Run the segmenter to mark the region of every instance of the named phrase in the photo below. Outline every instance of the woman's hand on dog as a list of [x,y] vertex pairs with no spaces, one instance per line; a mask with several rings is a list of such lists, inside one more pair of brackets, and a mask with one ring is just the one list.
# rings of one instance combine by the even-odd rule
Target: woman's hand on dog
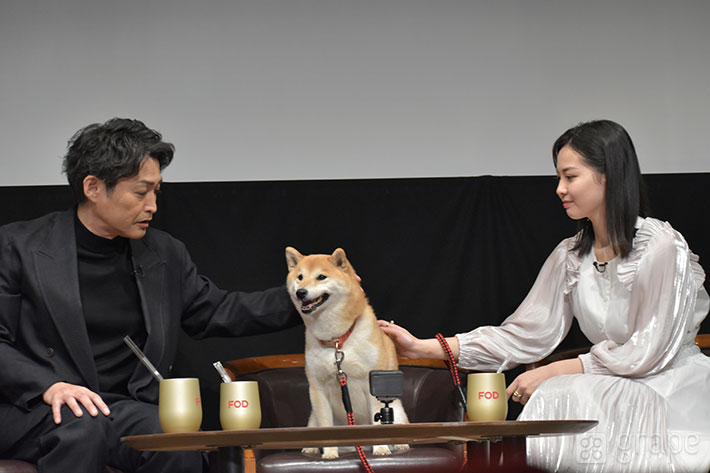
[[[381,330],[387,334],[393,341],[398,354],[411,359],[424,358],[444,359],[445,355],[438,341],[434,338],[428,339],[420,339],[414,336],[406,329],[396,324],[392,321],[378,320],[378,324]],[[459,350],[458,338],[450,336],[447,340],[456,359],[458,358]]]
[[381,330],[391,338],[399,355],[414,359],[421,357],[418,346],[422,340],[415,337],[408,331],[402,327],[398,326],[392,322],[390,322],[383,320],[378,320],[378,324]]

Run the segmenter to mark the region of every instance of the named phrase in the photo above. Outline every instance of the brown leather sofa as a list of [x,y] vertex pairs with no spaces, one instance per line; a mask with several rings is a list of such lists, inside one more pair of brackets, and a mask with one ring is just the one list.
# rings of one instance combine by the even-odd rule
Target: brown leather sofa
[[[300,355],[282,355],[251,358],[223,363],[235,380],[258,380],[262,413],[262,427],[297,427],[306,426],[311,409],[304,367],[304,356]],[[404,372],[405,385],[402,401],[411,423],[462,421],[464,413],[456,395],[450,375],[443,362],[436,360],[412,360],[400,358],[400,370]],[[399,472],[459,472],[463,459],[463,446],[457,442],[452,444],[413,446],[409,451],[388,456],[375,456],[366,450],[368,460],[376,473]],[[340,458],[336,460],[322,460],[320,455],[307,455],[297,451],[255,451],[256,473],[316,473],[320,472],[339,473],[361,473],[363,469],[355,452],[343,452],[341,448]]]

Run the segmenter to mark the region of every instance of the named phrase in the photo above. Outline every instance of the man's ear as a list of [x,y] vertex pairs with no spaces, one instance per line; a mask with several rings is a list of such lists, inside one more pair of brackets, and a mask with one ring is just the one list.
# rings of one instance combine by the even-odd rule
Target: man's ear
[[92,175],[87,175],[83,181],[83,190],[84,194],[89,201],[95,202],[98,197],[103,190],[105,190],[105,185],[103,181],[97,177]]
[[285,255],[287,264],[289,271],[295,267],[300,261],[304,256],[294,248],[289,246],[285,250]]

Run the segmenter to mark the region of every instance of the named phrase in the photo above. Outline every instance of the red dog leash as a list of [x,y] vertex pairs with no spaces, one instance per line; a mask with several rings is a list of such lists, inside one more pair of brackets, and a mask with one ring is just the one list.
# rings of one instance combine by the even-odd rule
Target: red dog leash
[[463,391],[456,362],[449,344],[441,333],[437,333],[436,338],[442,347],[446,357],[444,361],[449,370],[450,371],[453,383],[459,395],[459,401],[463,407],[465,413],[467,409],[467,402],[465,393]]
[[[453,353],[447,341],[441,333],[437,333],[436,338],[442,347],[445,354],[445,358],[444,361],[450,372],[453,383],[459,395],[459,401],[463,407],[465,419],[466,418],[467,406],[467,401],[465,393],[463,391],[457,366]],[[460,470],[463,471],[467,468],[468,458],[465,458]]]
[[[340,343],[336,339],[335,344],[335,363],[337,367],[337,378],[341,388],[342,399],[346,412],[348,421],[348,425],[355,425],[354,416],[351,402],[347,385],[347,375],[342,369],[341,364],[344,358],[344,352],[340,348]],[[369,463],[361,446],[355,446],[356,450],[363,466],[368,473],[374,473],[374,471]]]

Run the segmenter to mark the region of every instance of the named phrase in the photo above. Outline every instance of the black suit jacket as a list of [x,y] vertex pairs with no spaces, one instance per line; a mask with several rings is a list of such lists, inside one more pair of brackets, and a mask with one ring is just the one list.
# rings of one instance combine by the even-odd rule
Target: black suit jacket
[[[74,210],[49,214],[31,221],[15,223],[0,227],[0,423],[3,419],[3,409],[20,409],[29,413],[42,402],[42,395],[49,386],[60,381],[85,386],[98,393],[98,379],[84,320],[79,291],[77,254],[74,226]],[[265,333],[302,323],[283,286],[256,293],[226,292],[198,273],[183,244],[165,232],[150,228],[143,239],[130,241],[137,283],[147,331],[145,354],[162,373],[169,374],[176,352],[179,332],[182,327],[194,339],[215,335],[228,336]],[[128,387],[131,397],[148,402],[157,403],[158,385],[143,366],[139,365],[132,375]]]

